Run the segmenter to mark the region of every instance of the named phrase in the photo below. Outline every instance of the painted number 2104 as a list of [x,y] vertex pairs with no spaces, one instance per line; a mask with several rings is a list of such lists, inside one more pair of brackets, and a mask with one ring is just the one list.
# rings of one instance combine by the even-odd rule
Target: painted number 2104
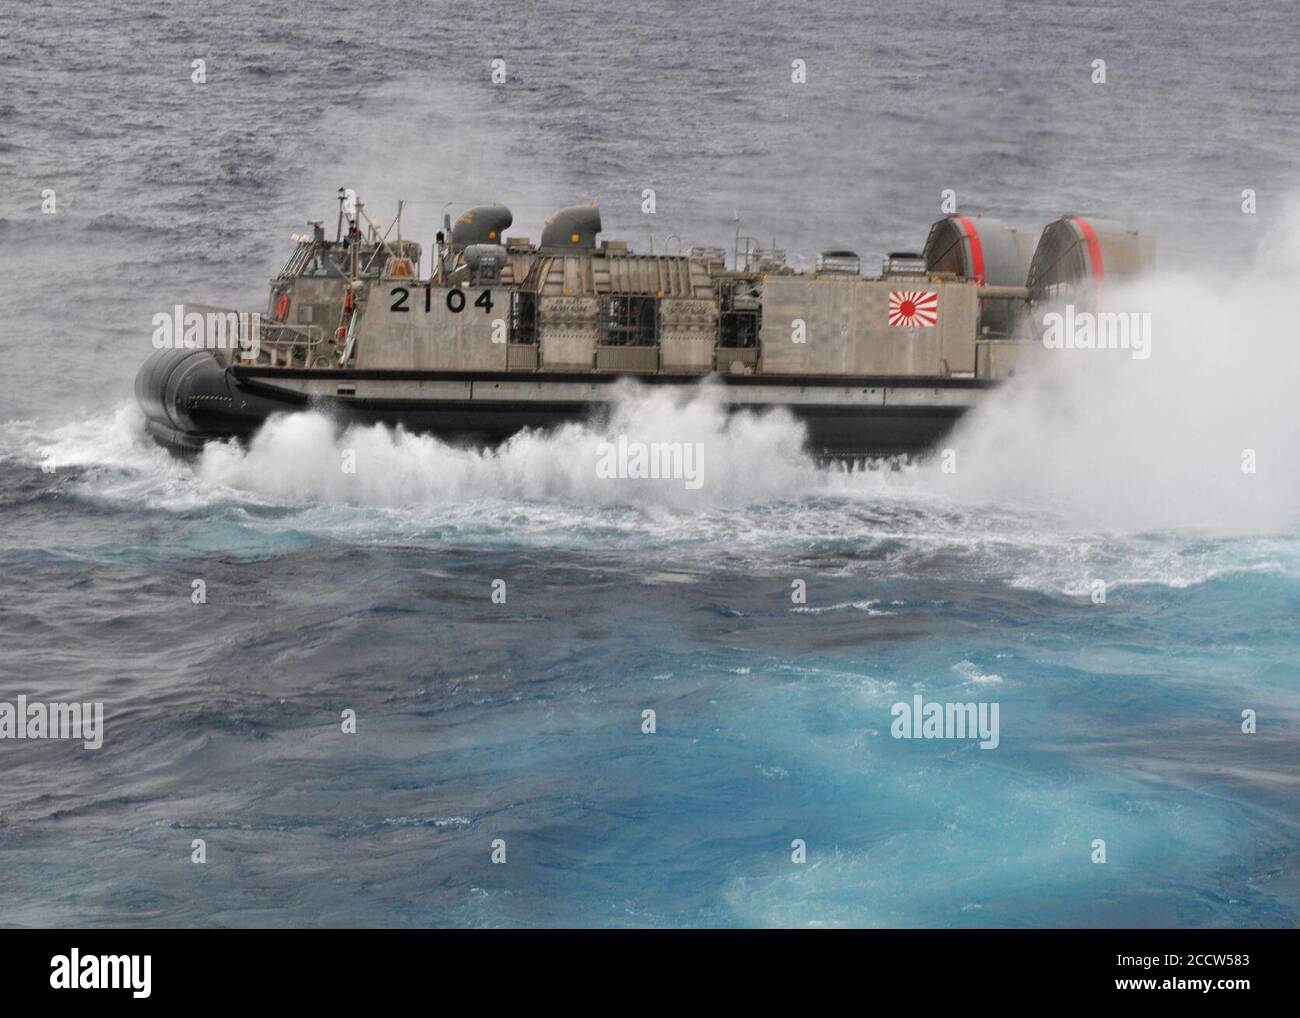
[[[405,287],[394,287],[389,295],[394,299],[389,311],[404,313],[409,311],[410,290]],[[463,290],[456,288],[447,290],[445,301],[447,308],[453,313],[459,313],[465,310],[468,298]],[[490,313],[493,307],[490,289],[485,289],[474,302],[474,306],[483,308],[484,313]],[[424,290],[424,313],[430,313],[432,300],[432,287],[426,286]]]

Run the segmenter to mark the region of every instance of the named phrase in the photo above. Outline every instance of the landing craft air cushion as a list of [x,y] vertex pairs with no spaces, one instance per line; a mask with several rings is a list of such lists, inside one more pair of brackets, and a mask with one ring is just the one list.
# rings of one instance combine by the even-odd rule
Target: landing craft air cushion
[[[209,343],[161,329],[134,386],[152,437],[176,452],[194,453],[210,440],[247,439],[273,414],[318,408],[346,422],[389,424],[471,443],[498,443],[526,428],[544,428],[601,412],[613,400],[617,381],[631,377],[648,386],[683,386],[711,380],[728,410],[783,407],[805,423],[811,450],[833,456],[872,456],[924,451],[1044,345],[1026,331],[1031,307],[1075,294],[1090,302],[1104,278],[1131,276],[1152,262],[1152,239],[1113,221],[1069,215],[1048,225],[1036,246],[1029,235],[992,218],[953,215],[934,223],[921,254],[891,253],[877,276],[864,276],[855,252],[827,251],[805,272],[786,265],[784,253],[738,237],[730,268],[722,248],[692,248],[681,254],[635,254],[623,241],[599,240],[601,215],[594,205],[564,209],[545,222],[539,243],[504,235],[514,218],[504,205],[473,207],[437,234],[430,272],[421,274],[419,244],[389,239],[350,194],[341,193],[337,236],[329,242],[320,223],[302,237],[272,284],[268,308],[260,320],[239,312],[239,343]],[[232,312],[186,305],[185,319],[219,318]]]

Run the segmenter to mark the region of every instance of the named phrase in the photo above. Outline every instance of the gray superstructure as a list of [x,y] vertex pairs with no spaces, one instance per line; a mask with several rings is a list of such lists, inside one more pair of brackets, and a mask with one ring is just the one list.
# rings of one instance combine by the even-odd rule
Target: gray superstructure
[[596,410],[609,400],[612,380],[630,375],[652,385],[692,383],[708,375],[720,384],[721,398],[732,407],[786,406],[807,421],[812,444],[833,453],[895,452],[927,447],[987,391],[1043,347],[1025,325],[1025,310],[1036,300],[1091,299],[1103,278],[1132,275],[1152,260],[1150,239],[1111,221],[1069,215],[1047,226],[1040,240],[993,219],[952,215],[933,225],[922,253],[892,253],[876,275],[866,275],[852,251],[824,251],[810,270],[795,270],[778,250],[737,246],[730,267],[721,248],[693,248],[678,254],[637,254],[622,241],[602,239],[600,213],[594,206],[568,207],[545,222],[538,241],[505,235],[514,218],[504,205],[473,207],[438,234],[426,272],[419,244],[389,238],[357,208],[345,210],[341,199],[339,235],[329,242],[318,223],[298,244],[275,281],[255,347],[244,351],[168,350],[156,354],[142,370],[136,389],[156,437],[178,449],[194,449],[207,439],[246,436],[272,412],[322,405],[353,419],[382,421],[489,441]]

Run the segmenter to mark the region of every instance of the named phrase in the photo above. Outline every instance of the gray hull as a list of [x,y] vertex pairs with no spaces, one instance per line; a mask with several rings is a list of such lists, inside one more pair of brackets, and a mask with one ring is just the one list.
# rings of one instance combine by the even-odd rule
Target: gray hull
[[[613,400],[618,375],[589,373],[521,375],[514,373],[228,367],[206,350],[162,350],[151,356],[138,373],[134,389],[152,437],[173,451],[192,455],[210,441],[248,440],[271,415],[313,409],[328,413],[343,423],[384,423],[466,444],[497,444],[525,428],[543,429],[600,415]],[[836,456],[864,456],[922,452],[931,447],[996,383],[973,379],[755,377],[715,376],[723,404],[731,410],[785,408],[806,425],[810,452]],[[647,387],[700,385],[698,376],[639,376],[637,381]]]

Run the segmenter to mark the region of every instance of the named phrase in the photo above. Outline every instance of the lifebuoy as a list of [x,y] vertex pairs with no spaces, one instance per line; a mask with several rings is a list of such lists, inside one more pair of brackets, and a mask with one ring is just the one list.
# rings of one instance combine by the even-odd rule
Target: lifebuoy
[[350,312],[354,309],[355,303],[355,294],[349,289],[345,294],[343,305],[344,312]]
[[281,296],[277,306],[276,315],[281,322],[286,320],[290,304],[290,299],[287,293]]

